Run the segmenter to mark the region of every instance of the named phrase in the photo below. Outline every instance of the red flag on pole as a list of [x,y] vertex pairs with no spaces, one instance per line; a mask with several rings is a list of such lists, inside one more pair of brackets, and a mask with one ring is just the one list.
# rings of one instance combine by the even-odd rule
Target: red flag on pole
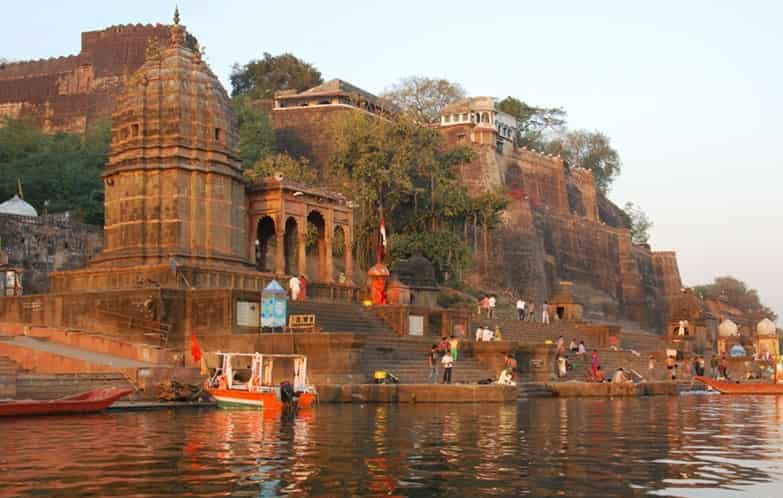
[[195,334],[191,332],[190,339],[190,348],[191,352],[194,362],[199,362],[202,357],[202,351],[199,344]]

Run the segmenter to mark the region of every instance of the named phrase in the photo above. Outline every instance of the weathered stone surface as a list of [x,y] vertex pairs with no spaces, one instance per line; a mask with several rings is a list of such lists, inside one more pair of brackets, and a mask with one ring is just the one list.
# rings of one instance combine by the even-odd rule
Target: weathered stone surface
[[99,227],[75,222],[66,215],[44,215],[35,217],[0,214],[0,231],[2,235],[1,250],[8,256],[8,264],[23,268],[23,289],[26,294],[47,292],[48,287],[47,272],[75,269],[84,267],[90,258],[99,253],[102,247],[102,233]]
[[[170,26],[159,25],[129,25],[115,26],[99,31],[84,32],[81,36],[81,52],[77,55],[39,60],[0,64],[0,117],[21,117],[30,118],[46,131],[82,132],[94,121],[110,118],[113,99],[123,87],[131,75],[144,63],[145,53],[152,42],[166,43],[170,35]],[[188,35],[188,44],[195,46],[196,40]]]

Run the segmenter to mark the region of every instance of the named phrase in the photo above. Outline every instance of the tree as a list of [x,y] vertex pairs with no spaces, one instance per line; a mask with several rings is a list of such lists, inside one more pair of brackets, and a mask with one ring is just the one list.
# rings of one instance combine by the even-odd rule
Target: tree
[[247,97],[234,97],[232,101],[232,107],[236,117],[240,141],[239,145],[240,151],[240,160],[245,168],[250,167],[263,158],[274,152],[275,148],[275,133],[266,114],[252,104]]
[[697,293],[704,299],[717,299],[723,297],[727,299],[728,304],[737,308],[744,312],[760,316],[765,316],[774,321],[778,320],[776,313],[761,302],[758,293],[755,289],[748,288],[745,282],[731,276],[716,277],[712,284],[702,285],[695,288]]
[[249,168],[246,168],[244,172],[251,180],[272,177],[278,173],[282,174],[285,179],[308,184],[318,183],[318,176],[316,171],[310,167],[309,162],[306,158],[301,158],[297,159],[282,153],[278,153],[267,156],[259,161]]
[[623,209],[630,219],[631,227],[631,235],[633,243],[638,244],[648,244],[649,240],[649,232],[653,225],[643,210],[631,202],[626,202]]
[[289,53],[274,56],[265,52],[263,58],[254,60],[244,65],[234,64],[230,78],[232,89],[232,96],[247,96],[254,99],[272,98],[276,91],[285,90],[292,90],[301,91],[323,83],[322,74],[312,65],[305,62]]
[[363,114],[355,113],[336,123],[332,138],[337,149],[329,162],[325,176],[333,187],[339,189],[356,203],[354,219],[357,263],[360,267],[370,262],[376,246],[381,210],[390,233],[390,244],[401,244],[397,250],[391,245],[392,260],[419,253],[437,264],[442,276],[447,272],[454,274],[464,266],[466,260],[462,256],[468,249],[466,242],[455,235],[464,227],[476,208],[457,174],[457,166],[473,159],[472,150],[463,147],[447,148],[444,139],[437,130],[421,126],[409,116],[401,116],[391,122]]
[[0,195],[4,200],[17,192],[17,181],[22,181],[25,200],[40,210],[46,205],[51,212],[71,210],[76,217],[92,224],[103,225],[103,182],[101,176],[108,157],[110,138],[110,126],[107,122],[95,123],[83,134],[58,133],[51,135],[43,133],[32,123],[19,120],[7,119],[0,126]]
[[414,76],[401,79],[388,90],[381,94],[381,98],[386,99],[412,115],[413,119],[421,123],[434,123],[438,121],[442,109],[447,105],[466,96],[464,89],[459,84],[443,79],[438,79]]
[[621,168],[621,161],[618,152],[611,146],[610,139],[602,133],[597,131],[576,130],[567,132],[552,140],[546,147],[547,152],[558,154],[563,158],[566,167],[582,167],[592,171],[596,186],[599,191],[606,194],[615,178],[619,175]]
[[561,128],[565,123],[566,111],[561,108],[549,108],[532,106],[516,98],[509,96],[499,102],[497,106],[498,110],[507,113],[516,119],[518,129],[515,143],[520,147],[524,146],[536,149],[541,149],[545,147],[544,135],[546,131]]

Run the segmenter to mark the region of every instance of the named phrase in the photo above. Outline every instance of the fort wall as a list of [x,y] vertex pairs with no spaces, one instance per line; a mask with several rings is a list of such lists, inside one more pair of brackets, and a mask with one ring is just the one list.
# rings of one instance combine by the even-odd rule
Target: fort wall
[[[0,117],[27,118],[46,131],[82,132],[94,122],[110,118],[113,98],[123,87],[128,78],[143,64],[147,47],[156,42],[162,43],[169,39],[170,27],[166,25],[136,25],[112,26],[104,30],[85,32],[81,34],[81,49],[79,54],[41,60],[0,64]],[[195,38],[189,36],[189,43],[196,44]]]

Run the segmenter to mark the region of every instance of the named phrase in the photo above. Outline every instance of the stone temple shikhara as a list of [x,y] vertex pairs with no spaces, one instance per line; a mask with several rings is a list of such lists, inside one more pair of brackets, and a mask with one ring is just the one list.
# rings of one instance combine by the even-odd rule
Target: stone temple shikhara
[[[352,241],[353,212],[343,196],[276,177],[252,182],[244,175],[238,155],[239,139],[227,92],[210,69],[182,25],[170,25],[170,40],[151,45],[143,63],[113,102],[110,157],[105,168],[105,218],[103,250],[83,269],[49,273],[49,294],[28,297],[38,304],[2,303],[1,320],[100,330],[125,330],[125,338],[149,341],[158,331],[169,348],[184,344],[187,334],[202,329],[215,337],[246,325],[237,321],[238,303],[257,302],[260,290],[276,276],[307,275],[310,296],[326,295],[331,299],[348,299],[353,296]],[[346,245],[339,258],[332,257],[335,239]],[[306,240],[308,224],[316,228],[316,240],[308,245]]]

